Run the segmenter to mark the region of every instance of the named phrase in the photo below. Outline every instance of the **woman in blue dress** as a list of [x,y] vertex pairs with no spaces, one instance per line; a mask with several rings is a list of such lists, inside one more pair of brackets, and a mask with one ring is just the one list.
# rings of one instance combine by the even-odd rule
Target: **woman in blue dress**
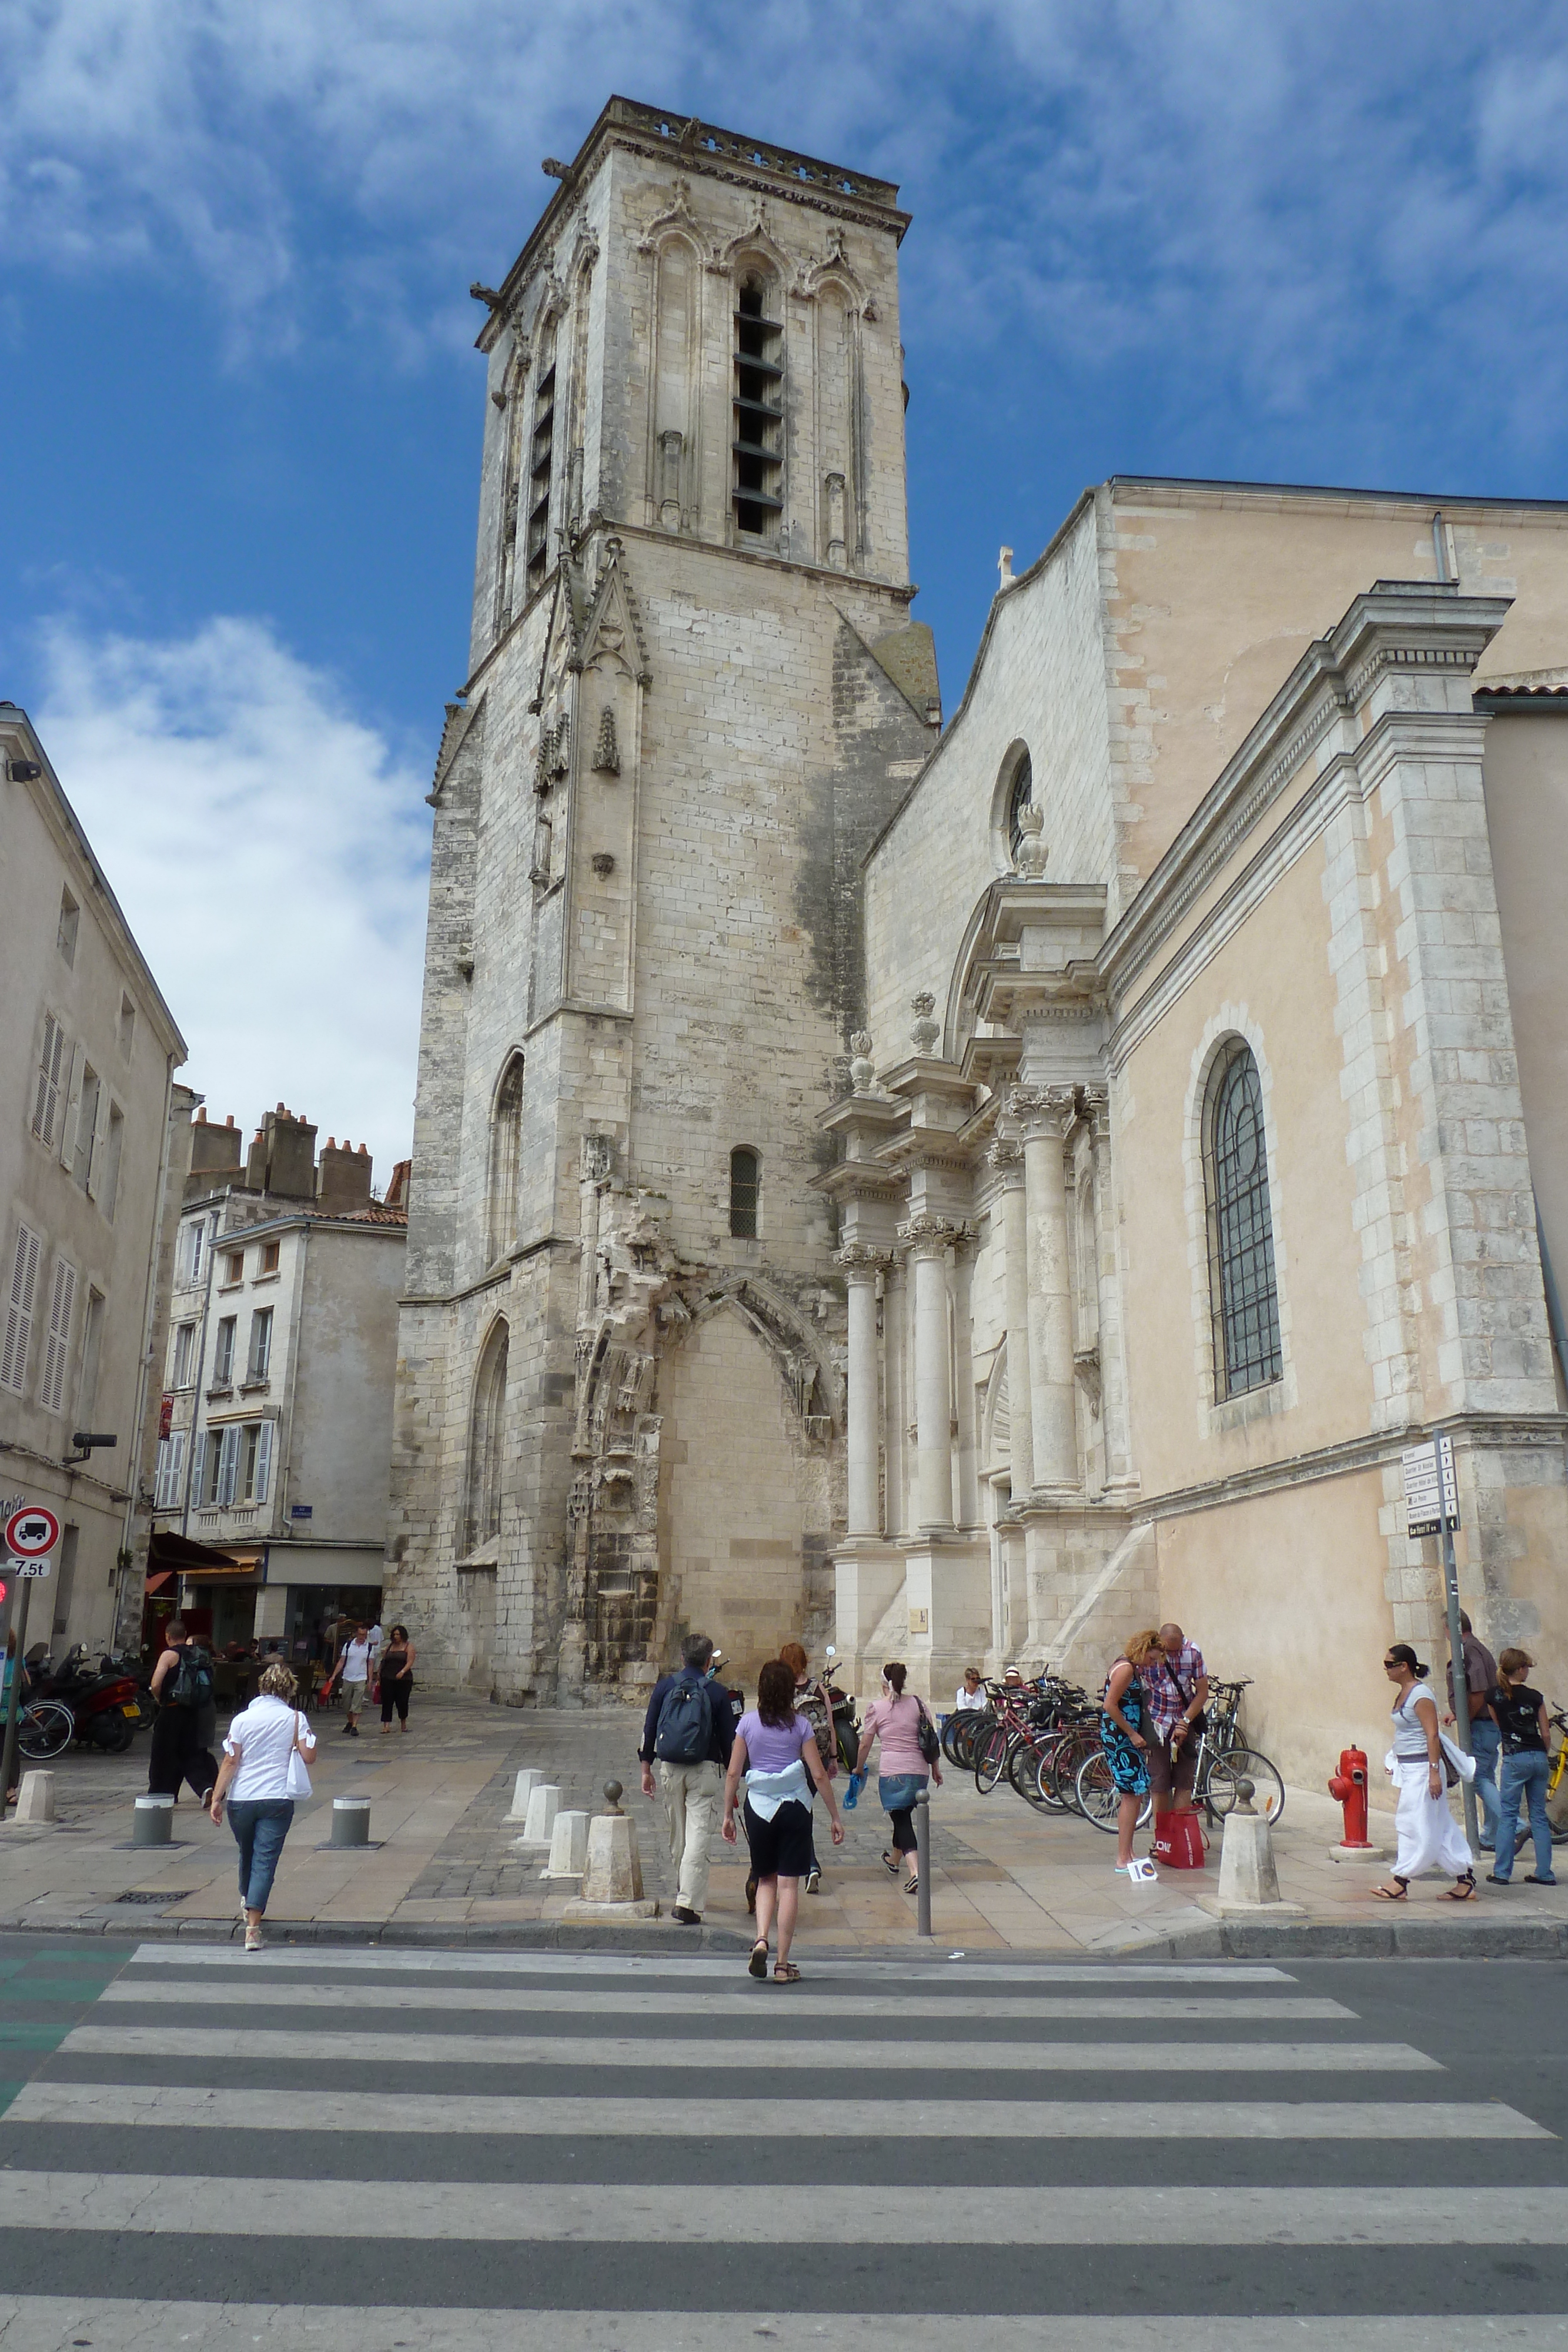
[[1109,1673],[1103,1695],[1100,1731],[1102,1748],[1119,1794],[1117,1872],[1137,1881],[1155,1878],[1153,1863],[1134,1861],[1132,1847],[1138,1819],[1151,1788],[1148,1763],[1149,1716],[1140,1670],[1160,1651],[1159,1633],[1152,1628],[1133,1636]]

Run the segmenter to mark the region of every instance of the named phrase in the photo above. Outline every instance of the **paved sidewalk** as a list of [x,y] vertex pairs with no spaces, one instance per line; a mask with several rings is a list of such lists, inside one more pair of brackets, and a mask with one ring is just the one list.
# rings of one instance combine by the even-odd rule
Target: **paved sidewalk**
[[[634,1750],[641,1721],[630,1707],[571,1714],[511,1712],[464,1696],[420,1693],[407,1737],[370,1725],[351,1742],[330,1710],[320,1718],[315,1797],[297,1815],[273,1897],[271,1932],[414,1941],[601,1940],[601,1931],[561,1927],[566,1895],[541,1885],[538,1862],[520,1858],[507,1814],[516,1770],[535,1764],[562,1789],[562,1804],[598,1809],[605,1779],[620,1779],[638,1831],[646,1892],[663,1901],[664,1917],[634,1932],[695,1948],[739,1948],[747,1939],[743,1849],[716,1848],[704,1930],[684,1929],[667,1918],[674,1883],[656,1808],[640,1796]],[[933,1920],[937,1950],[1190,1953],[1285,1948],[1348,1952],[1554,1950],[1568,1956],[1568,1890],[1525,1886],[1526,1855],[1508,1893],[1484,1885],[1476,1905],[1448,1905],[1437,1881],[1418,1884],[1403,1907],[1372,1899],[1377,1866],[1330,1859],[1342,1816],[1326,1794],[1291,1790],[1275,1844],[1282,1896],[1302,1909],[1291,1919],[1218,1923],[1217,1846],[1204,1872],[1161,1872],[1157,1885],[1134,1888],[1113,1874],[1114,1841],[1075,1818],[1034,1814],[1004,1786],[982,1799],[969,1776],[951,1775],[933,1797]],[[173,1848],[131,1850],[131,1799],[145,1787],[146,1741],[120,1759],[74,1753],[56,1765],[59,1824],[50,1831],[8,1823],[0,1832],[0,1927],[209,1936],[235,1931],[235,1845],[188,1798],[176,1810]],[[887,1831],[872,1784],[835,1853],[819,1811],[823,1893],[803,1899],[803,1943],[848,1950],[914,1944],[915,1904],[880,1864]],[[369,1796],[373,1850],[327,1851],[333,1796]]]

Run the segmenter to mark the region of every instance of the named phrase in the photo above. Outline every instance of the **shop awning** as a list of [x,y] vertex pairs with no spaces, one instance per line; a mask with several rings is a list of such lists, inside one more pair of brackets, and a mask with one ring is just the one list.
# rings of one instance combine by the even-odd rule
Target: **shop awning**
[[217,1549],[170,1530],[155,1528],[151,1537],[149,1549],[149,1582],[152,1574],[162,1570],[186,1573],[204,1570],[231,1573],[238,1564],[254,1565],[261,1555],[249,1546],[244,1552]]

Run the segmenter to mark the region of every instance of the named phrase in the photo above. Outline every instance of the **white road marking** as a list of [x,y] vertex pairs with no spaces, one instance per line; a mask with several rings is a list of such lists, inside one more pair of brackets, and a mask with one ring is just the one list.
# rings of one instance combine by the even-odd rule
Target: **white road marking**
[[[1121,2140],[1129,2138],[1385,2141],[1397,2147],[1412,2140],[1552,2140],[1553,2133],[1500,2102],[1090,2101],[847,2100],[836,2095],[767,2103],[768,2135],[807,2138],[848,2137]],[[102,2128],[145,2124],[296,2133],[392,2127],[392,2110],[380,2121],[373,2104],[346,2101],[341,2091],[246,2091],[164,2084],[80,2084],[37,2079],[23,2085],[5,2115],[6,2123],[86,2123]],[[669,2139],[673,2116],[669,2098],[470,2096],[399,2092],[394,2110],[399,2133]],[[759,2112],[756,2101],[705,2098],[690,2110],[695,2137],[756,2140]]]
[[1140,2189],[1135,2202],[1104,2188],[885,2187],[727,2186],[721,2194],[695,2193],[687,2186],[396,2181],[0,2171],[0,2228],[352,2241],[678,2244],[1116,2247],[1163,2240],[1192,2246],[1568,2246],[1568,2189],[1560,2187],[1373,2189],[1236,2187]]
[[960,2327],[964,2352],[1407,2352],[1415,2331],[1423,2352],[1566,2352],[1568,2315],[1400,2314],[1385,2316],[1224,2317],[1143,2315],[1082,2316],[821,2313],[563,2310],[170,2302],[91,2297],[0,2297],[0,2346],[4,2352],[66,2352],[84,2340],[126,2352],[382,2352],[393,2344],[411,2352],[518,2352],[519,2346],[558,2352],[732,2352],[749,2345],[760,2352],[951,2352]]
[[[396,2041],[397,2067],[471,2065],[649,2068],[704,2071],[720,2063],[728,2072],[823,2062],[841,2071],[1007,2073],[1042,2071],[1277,2071],[1293,2067],[1334,2072],[1442,2071],[1437,2061],[1406,2044],[1255,2042],[1228,2043],[992,2040],[926,2042],[834,2039],[819,2042],[768,2036],[655,2039],[621,2035],[402,2032]],[[155,2026],[79,2026],[68,2034],[59,2048],[71,2055],[273,2059],[319,2066],[358,2063],[365,2050],[363,2032],[306,2032],[269,2027],[215,2030],[172,2022]]]
[[[571,1952],[326,1947],[273,1948],[249,1956],[237,1945],[171,1942],[138,1946],[131,1965],[165,1968],[232,1967],[249,1976],[277,1969],[319,1973],[346,1969],[377,1972],[694,1978],[737,1979],[744,1970],[743,1958],[640,1957],[595,1951]],[[850,1958],[810,1961],[811,1977],[859,1981],[893,1979],[907,1982],[984,1981],[1009,1984],[1094,1983],[1135,1988],[1139,1982],[1284,1983],[1295,1981],[1286,1971],[1265,1964],[1049,1963],[906,1962]]]

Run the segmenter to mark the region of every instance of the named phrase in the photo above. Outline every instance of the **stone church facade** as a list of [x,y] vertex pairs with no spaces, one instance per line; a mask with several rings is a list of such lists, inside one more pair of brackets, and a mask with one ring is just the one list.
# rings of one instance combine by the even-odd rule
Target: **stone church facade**
[[1551,892],[1568,830],[1568,509],[1125,479],[1087,492],[1036,565],[1003,578],[961,708],[944,731],[929,635],[909,623],[894,189],[863,176],[612,100],[487,310],[489,381],[471,676],[440,749],[387,1594],[435,1675],[548,1704],[643,1687],[681,1630],[700,1622],[746,1676],[787,1637],[837,1641],[862,1690],[891,1654],[938,1696],[967,1661],[1052,1663],[1092,1680],[1134,1622],[1181,1617],[1221,1673],[1250,1675],[1253,1737],[1312,1775],[1385,1706],[1377,1661],[1388,1639],[1439,1640],[1436,1548],[1406,1540],[1397,1507],[1399,1448],[1446,1428],[1461,1463],[1461,1583],[1479,1629],[1567,1668],[1563,1383],[1552,1263],[1568,1262],[1561,927]]

